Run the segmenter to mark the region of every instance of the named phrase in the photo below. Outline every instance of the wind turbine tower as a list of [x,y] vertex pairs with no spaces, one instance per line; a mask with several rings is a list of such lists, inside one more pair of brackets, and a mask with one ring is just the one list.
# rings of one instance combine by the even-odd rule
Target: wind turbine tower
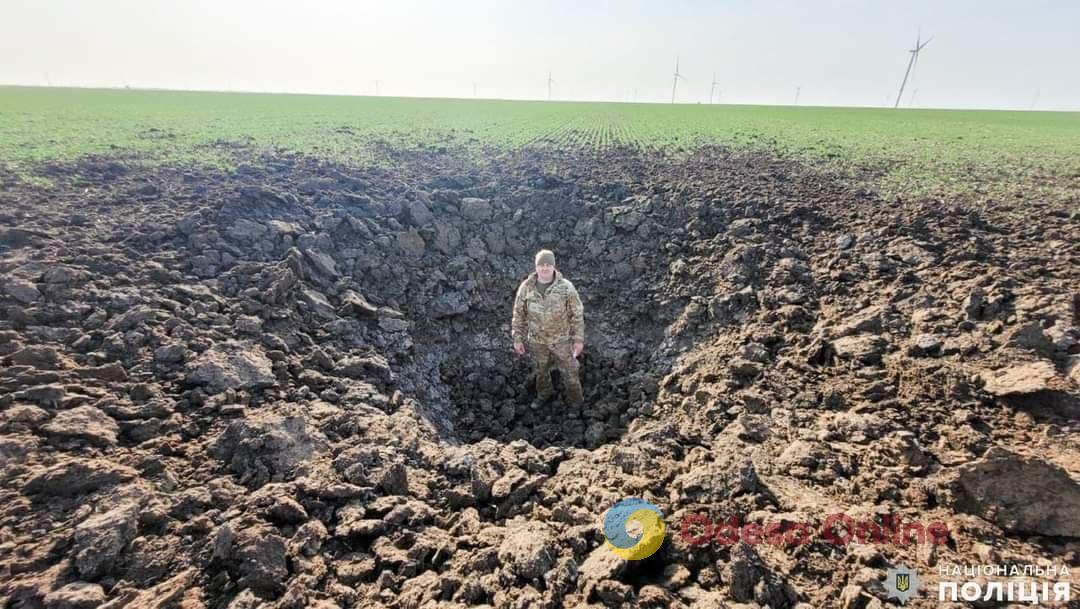
[[679,72],[679,58],[677,55],[676,60],[675,69],[673,77],[673,83],[671,103],[674,104],[676,97],[676,91],[678,80],[681,78],[686,80],[684,76]]
[[716,80],[716,76],[714,72],[710,90],[710,94],[709,103],[712,104],[713,102],[713,96],[716,89],[720,83]]
[[912,70],[917,63],[917,59],[921,50],[929,43],[932,37],[925,41],[921,41],[921,29],[917,35],[917,39],[915,47],[909,51],[911,56],[894,105],[894,109],[898,107],[901,100],[905,85]]
[[552,97],[552,85],[556,82],[552,78],[551,70],[549,67],[549,72],[547,80],[548,97],[547,98],[549,102]]

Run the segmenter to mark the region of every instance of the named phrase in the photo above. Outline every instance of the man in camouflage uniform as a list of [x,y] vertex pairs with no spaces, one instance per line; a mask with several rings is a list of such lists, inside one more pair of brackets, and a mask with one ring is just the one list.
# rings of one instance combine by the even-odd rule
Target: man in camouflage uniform
[[572,283],[556,270],[553,251],[542,250],[535,255],[535,271],[521,283],[517,291],[513,310],[512,335],[515,352],[522,356],[528,351],[533,361],[537,396],[532,406],[536,409],[552,397],[551,366],[558,369],[563,380],[567,401],[579,404],[583,398],[577,358],[583,350],[584,336],[583,305]]

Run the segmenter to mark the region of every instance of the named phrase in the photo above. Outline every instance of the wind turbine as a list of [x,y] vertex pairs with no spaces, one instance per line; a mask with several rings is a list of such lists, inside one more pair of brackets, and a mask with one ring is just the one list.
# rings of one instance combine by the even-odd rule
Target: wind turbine
[[477,96],[477,86],[478,86],[476,82],[473,82],[472,84],[473,90],[473,95],[475,99]]
[[547,80],[548,96],[548,101],[552,100],[551,99],[552,95],[551,86],[556,82],[552,79],[551,70],[549,67],[549,72]]
[[716,76],[714,71],[710,91],[710,96],[709,103],[712,104],[713,102],[713,95],[716,88],[720,83],[716,80]]
[[801,91],[801,85],[800,85],[796,87],[795,99],[794,100],[794,105],[798,106],[798,102]]
[[928,38],[925,42],[921,41],[921,30],[919,30],[915,47],[909,51],[911,56],[894,105],[894,109],[898,107],[909,75],[913,68],[917,63],[917,59],[920,52],[930,41],[932,37]]
[[673,77],[673,84],[671,104],[675,104],[676,90],[677,84],[679,79],[682,78],[686,80],[684,76],[679,72],[679,57],[677,56],[676,60],[675,69]]
[[379,96],[379,88],[380,82],[379,80],[375,80],[375,95],[378,96]]

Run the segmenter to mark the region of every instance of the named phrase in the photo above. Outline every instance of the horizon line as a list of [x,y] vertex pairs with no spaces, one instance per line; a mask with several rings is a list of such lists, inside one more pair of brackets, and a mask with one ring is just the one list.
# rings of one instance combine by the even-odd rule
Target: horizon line
[[303,92],[275,90],[223,89],[189,89],[161,87],[86,85],[50,85],[11,83],[0,83],[0,88],[43,89],[68,89],[94,91],[168,92],[183,93],[204,93],[250,95],[284,95],[303,96],[427,100],[513,102],[540,103],[626,104],[631,105],[757,107],[834,109],[877,109],[897,111],[911,110],[924,111],[1038,112],[1078,113],[1080,109],[1043,108],[933,107],[893,107],[889,105],[828,105],[768,103],[726,103],[650,101],[600,100],[528,98],[466,97],[411,95],[382,95],[349,93]]

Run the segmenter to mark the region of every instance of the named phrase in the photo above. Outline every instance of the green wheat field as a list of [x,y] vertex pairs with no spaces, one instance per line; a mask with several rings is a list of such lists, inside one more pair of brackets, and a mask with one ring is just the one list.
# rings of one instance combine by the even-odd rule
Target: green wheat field
[[459,149],[495,154],[536,146],[603,151],[615,147],[661,154],[689,154],[701,145],[720,145],[739,151],[772,152],[862,180],[885,193],[916,197],[950,196],[983,199],[1014,197],[1076,200],[1080,189],[1080,113],[766,106],[551,102],[162,91],[0,87],[0,165],[16,175],[32,175],[39,164],[72,160],[89,155],[112,155],[148,163],[200,163],[226,166],[236,160],[236,150],[299,152],[348,163],[378,163],[384,147]]

